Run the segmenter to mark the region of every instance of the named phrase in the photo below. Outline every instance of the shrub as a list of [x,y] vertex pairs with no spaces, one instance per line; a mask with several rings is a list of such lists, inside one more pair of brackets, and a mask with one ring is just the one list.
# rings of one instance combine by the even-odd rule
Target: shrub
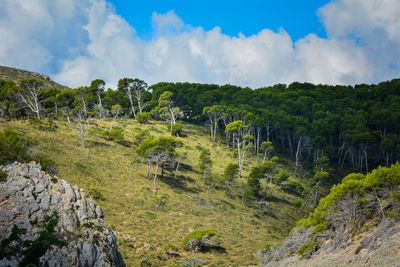
[[178,122],[173,125],[172,126],[172,135],[178,136],[182,136],[183,134],[183,126],[182,122]]
[[150,113],[146,112],[142,112],[144,113],[138,113],[136,117],[137,121],[141,124],[145,124],[148,123],[148,122],[150,118]]
[[28,150],[34,143],[34,140],[23,136],[23,134],[15,130],[10,129],[6,128],[0,134],[0,164],[4,164],[9,163],[15,161],[19,161],[23,162],[29,159]]
[[105,197],[97,190],[92,188],[92,189],[89,190],[89,194],[91,195],[93,199],[101,200],[104,201],[105,199]]
[[261,250],[265,250],[263,249],[268,250],[275,245],[274,244],[273,242],[268,242],[264,244],[260,249]]
[[52,175],[56,175],[57,174],[57,170],[55,164],[53,160],[41,154],[36,154],[32,156],[31,160],[33,160],[37,162],[41,165],[42,170],[43,170]]
[[281,187],[283,191],[296,195],[300,195],[303,193],[304,189],[302,185],[298,182],[290,180],[281,186]]
[[7,173],[3,171],[0,171],[0,182],[6,182],[7,180]]
[[301,259],[309,257],[318,245],[319,244],[313,241],[310,241],[306,243],[303,246],[298,249],[297,254],[300,255],[300,259]]
[[293,205],[298,208],[300,208],[302,205],[302,201],[301,200],[297,200],[293,202]]
[[247,179],[247,182],[249,189],[253,196],[258,197],[261,190],[261,186],[260,182],[258,178],[253,178],[251,177]]
[[101,136],[105,139],[128,147],[130,146],[130,143],[126,140],[124,139],[124,135],[123,128],[119,127],[114,127],[110,130],[105,130],[101,132]]
[[184,237],[182,241],[182,247],[187,250],[194,251],[192,252],[201,251],[205,251],[209,249],[219,247],[219,242],[217,238],[216,237],[216,232],[210,229],[204,229],[200,230],[196,230],[191,232]]
[[286,172],[284,171],[280,173],[276,176],[276,177],[273,182],[276,184],[280,185],[288,180],[289,176],[290,175]]
[[114,141],[116,142],[124,139],[124,136],[123,129],[119,127],[114,127],[110,130],[105,130],[101,132],[101,136],[105,139],[110,141]]

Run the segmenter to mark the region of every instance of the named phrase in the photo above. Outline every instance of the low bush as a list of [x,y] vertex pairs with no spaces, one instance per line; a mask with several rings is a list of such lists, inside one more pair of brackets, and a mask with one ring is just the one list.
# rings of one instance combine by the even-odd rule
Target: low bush
[[105,199],[105,197],[97,190],[93,188],[89,190],[89,194],[91,195],[93,199],[101,200],[104,201]]
[[182,136],[183,134],[183,124],[180,122],[178,122],[173,125],[172,126],[172,135],[177,136]]
[[141,124],[145,124],[148,123],[148,122],[150,118],[150,113],[146,112],[142,112],[144,113],[138,113],[136,117],[137,121]]
[[0,171],[0,182],[6,182],[7,180],[7,173],[3,171]]
[[292,180],[288,180],[286,183],[281,186],[282,190],[283,190],[288,193],[296,195],[301,195],[304,191],[304,189],[302,185],[298,182]]
[[210,229],[203,229],[199,230],[196,230],[191,232],[184,237],[182,241],[182,247],[187,250],[195,252],[200,251],[206,251],[213,248],[218,247],[219,247],[219,241],[217,237],[216,236],[216,232]]

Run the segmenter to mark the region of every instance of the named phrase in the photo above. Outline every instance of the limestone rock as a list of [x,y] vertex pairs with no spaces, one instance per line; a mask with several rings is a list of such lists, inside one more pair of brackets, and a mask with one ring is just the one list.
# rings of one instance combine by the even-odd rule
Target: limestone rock
[[41,171],[41,167],[37,163],[21,164],[17,162],[6,166],[0,166],[0,170],[4,171],[8,174],[6,182],[0,183],[0,237],[1,243],[0,266],[16,266],[20,263],[35,263],[39,265],[56,266],[125,266],[117,247],[115,234],[105,223],[103,219],[103,213],[99,206],[83,190],[69,184],[63,180],[54,179],[49,175]]

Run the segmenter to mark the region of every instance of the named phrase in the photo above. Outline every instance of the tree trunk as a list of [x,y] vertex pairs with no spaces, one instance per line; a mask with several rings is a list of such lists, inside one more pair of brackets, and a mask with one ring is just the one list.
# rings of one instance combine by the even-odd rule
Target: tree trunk
[[154,179],[154,187],[156,192],[158,190],[157,185],[157,177],[159,165],[157,162],[156,167]]

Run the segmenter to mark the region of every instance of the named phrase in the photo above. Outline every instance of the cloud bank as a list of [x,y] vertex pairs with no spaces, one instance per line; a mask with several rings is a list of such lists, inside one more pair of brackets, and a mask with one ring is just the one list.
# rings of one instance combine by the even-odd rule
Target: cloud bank
[[294,81],[329,84],[348,84],[377,82],[398,77],[400,72],[400,0],[340,0],[334,1],[320,8],[317,13],[327,33],[327,38],[320,38],[314,34],[310,34],[294,42],[284,29],[275,32],[267,29],[250,36],[239,35],[234,37],[223,34],[218,26],[209,31],[188,25],[172,11],[162,14],[153,13],[152,18],[154,37],[148,41],[140,39],[137,35],[133,25],[129,25],[107,2],[100,0],[67,1],[61,0],[48,1],[44,0],[2,0],[0,4],[0,64],[46,73],[58,82],[74,87],[90,84],[91,80],[98,78],[104,79],[109,86],[115,86],[121,77],[137,77],[151,84],[162,81],[180,81],[224,84],[228,83],[255,88],[278,83],[290,83]]

